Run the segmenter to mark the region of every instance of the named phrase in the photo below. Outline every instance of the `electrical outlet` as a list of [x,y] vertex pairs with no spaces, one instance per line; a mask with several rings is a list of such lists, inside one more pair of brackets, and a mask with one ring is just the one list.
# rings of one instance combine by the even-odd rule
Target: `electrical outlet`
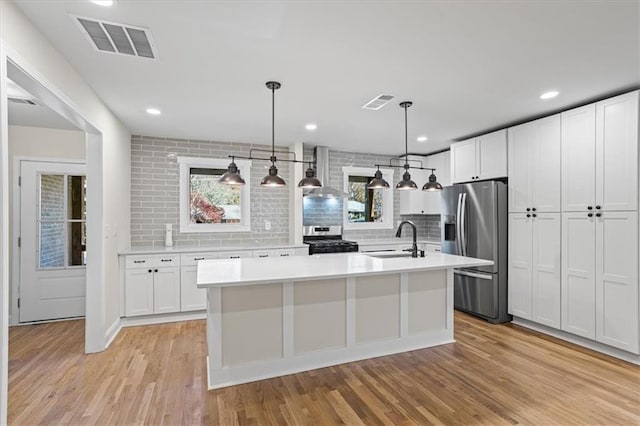
[[265,230],[269,231],[270,229],[271,231],[271,222],[267,220],[264,221]]

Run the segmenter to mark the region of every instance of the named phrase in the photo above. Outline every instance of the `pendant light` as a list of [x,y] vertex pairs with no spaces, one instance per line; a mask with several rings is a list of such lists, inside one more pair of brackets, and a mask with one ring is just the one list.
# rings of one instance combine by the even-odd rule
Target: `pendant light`
[[278,174],[278,170],[275,164],[277,160],[275,154],[275,90],[279,89],[281,86],[280,82],[270,81],[266,83],[266,87],[271,90],[272,94],[272,154],[270,158],[271,164],[268,175],[262,179],[260,185],[270,187],[279,187],[286,186],[286,182]]
[[222,175],[218,181],[219,183],[233,185],[238,185],[240,186],[245,185],[245,181],[241,176],[238,168],[234,161],[236,157],[232,156],[232,160],[228,167],[227,171]]
[[408,146],[407,111],[408,107],[412,106],[412,102],[406,101],[399,104],[404,110],[405,120],[405,163],[404,167],[405,171],[402,180],[396,185],[396,189],[401,190],[413,190],[417,189],[416,183],[412,180],[409,171],[410,167],[408,161]]
[[303,188],[318,188],[322,187],[321,182],[316,178],[314,170],[312,166],[313,163],[309,163],[309,166],[305,173],[306,177],[301,180],[298,184],[298,187]]
[[367,189],[386,189],[390,188],[390,187],[389,183],[385,180],[383,178],[382,172],[380,171],[379,166],[378,166],[373,178],[367,185]]
[[440,191],[443,189],[442,185],[438,182],[434,172],[435,172],[435,169],[431,169],[431,173],[428,179],[428,181],[422,188],[423,191],[429,191],[431,192]]

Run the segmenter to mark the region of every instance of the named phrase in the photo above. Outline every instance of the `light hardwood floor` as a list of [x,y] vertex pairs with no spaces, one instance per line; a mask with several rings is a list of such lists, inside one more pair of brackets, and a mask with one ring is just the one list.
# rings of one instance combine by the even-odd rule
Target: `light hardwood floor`
[[84,326],[82,320],[10,328],[9,401],[9,424],[91,424],[112,425],[135,424],[279,424],[388,424],[640,424],[640,368],[513,325],[492,325],[461,313],[455,313],[457,343],[358,362],[212,391],[206,390],[205,343],[205,321],[194,321],[124,329],[106,352],[90,355],[82,355]]

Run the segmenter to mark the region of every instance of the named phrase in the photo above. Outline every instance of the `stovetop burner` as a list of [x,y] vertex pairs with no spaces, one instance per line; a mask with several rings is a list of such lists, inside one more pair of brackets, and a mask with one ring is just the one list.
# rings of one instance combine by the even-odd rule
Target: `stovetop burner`
[[359,248],[356,242],[341,239],[342,226],[305,226],[303,232],[303,242],[309,245],[309,254],[328,253],[357,252]]

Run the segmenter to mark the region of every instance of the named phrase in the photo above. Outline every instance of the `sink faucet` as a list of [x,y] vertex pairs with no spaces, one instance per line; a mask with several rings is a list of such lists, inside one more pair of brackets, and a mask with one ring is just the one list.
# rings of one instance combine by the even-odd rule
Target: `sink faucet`
[[[413,234],[413,240],[412,249],[408,249],[405,251],[411,251],[413,259],[418,257],[417,238],[417,230],[416,226],[413,222],[408,220],[403,220],[399,225],[396,233],[396,237],[399,238],[401,237],[402,229],[405,224],[409,224],[412,228]],[[422,256],[425,255],[421,252]]]

